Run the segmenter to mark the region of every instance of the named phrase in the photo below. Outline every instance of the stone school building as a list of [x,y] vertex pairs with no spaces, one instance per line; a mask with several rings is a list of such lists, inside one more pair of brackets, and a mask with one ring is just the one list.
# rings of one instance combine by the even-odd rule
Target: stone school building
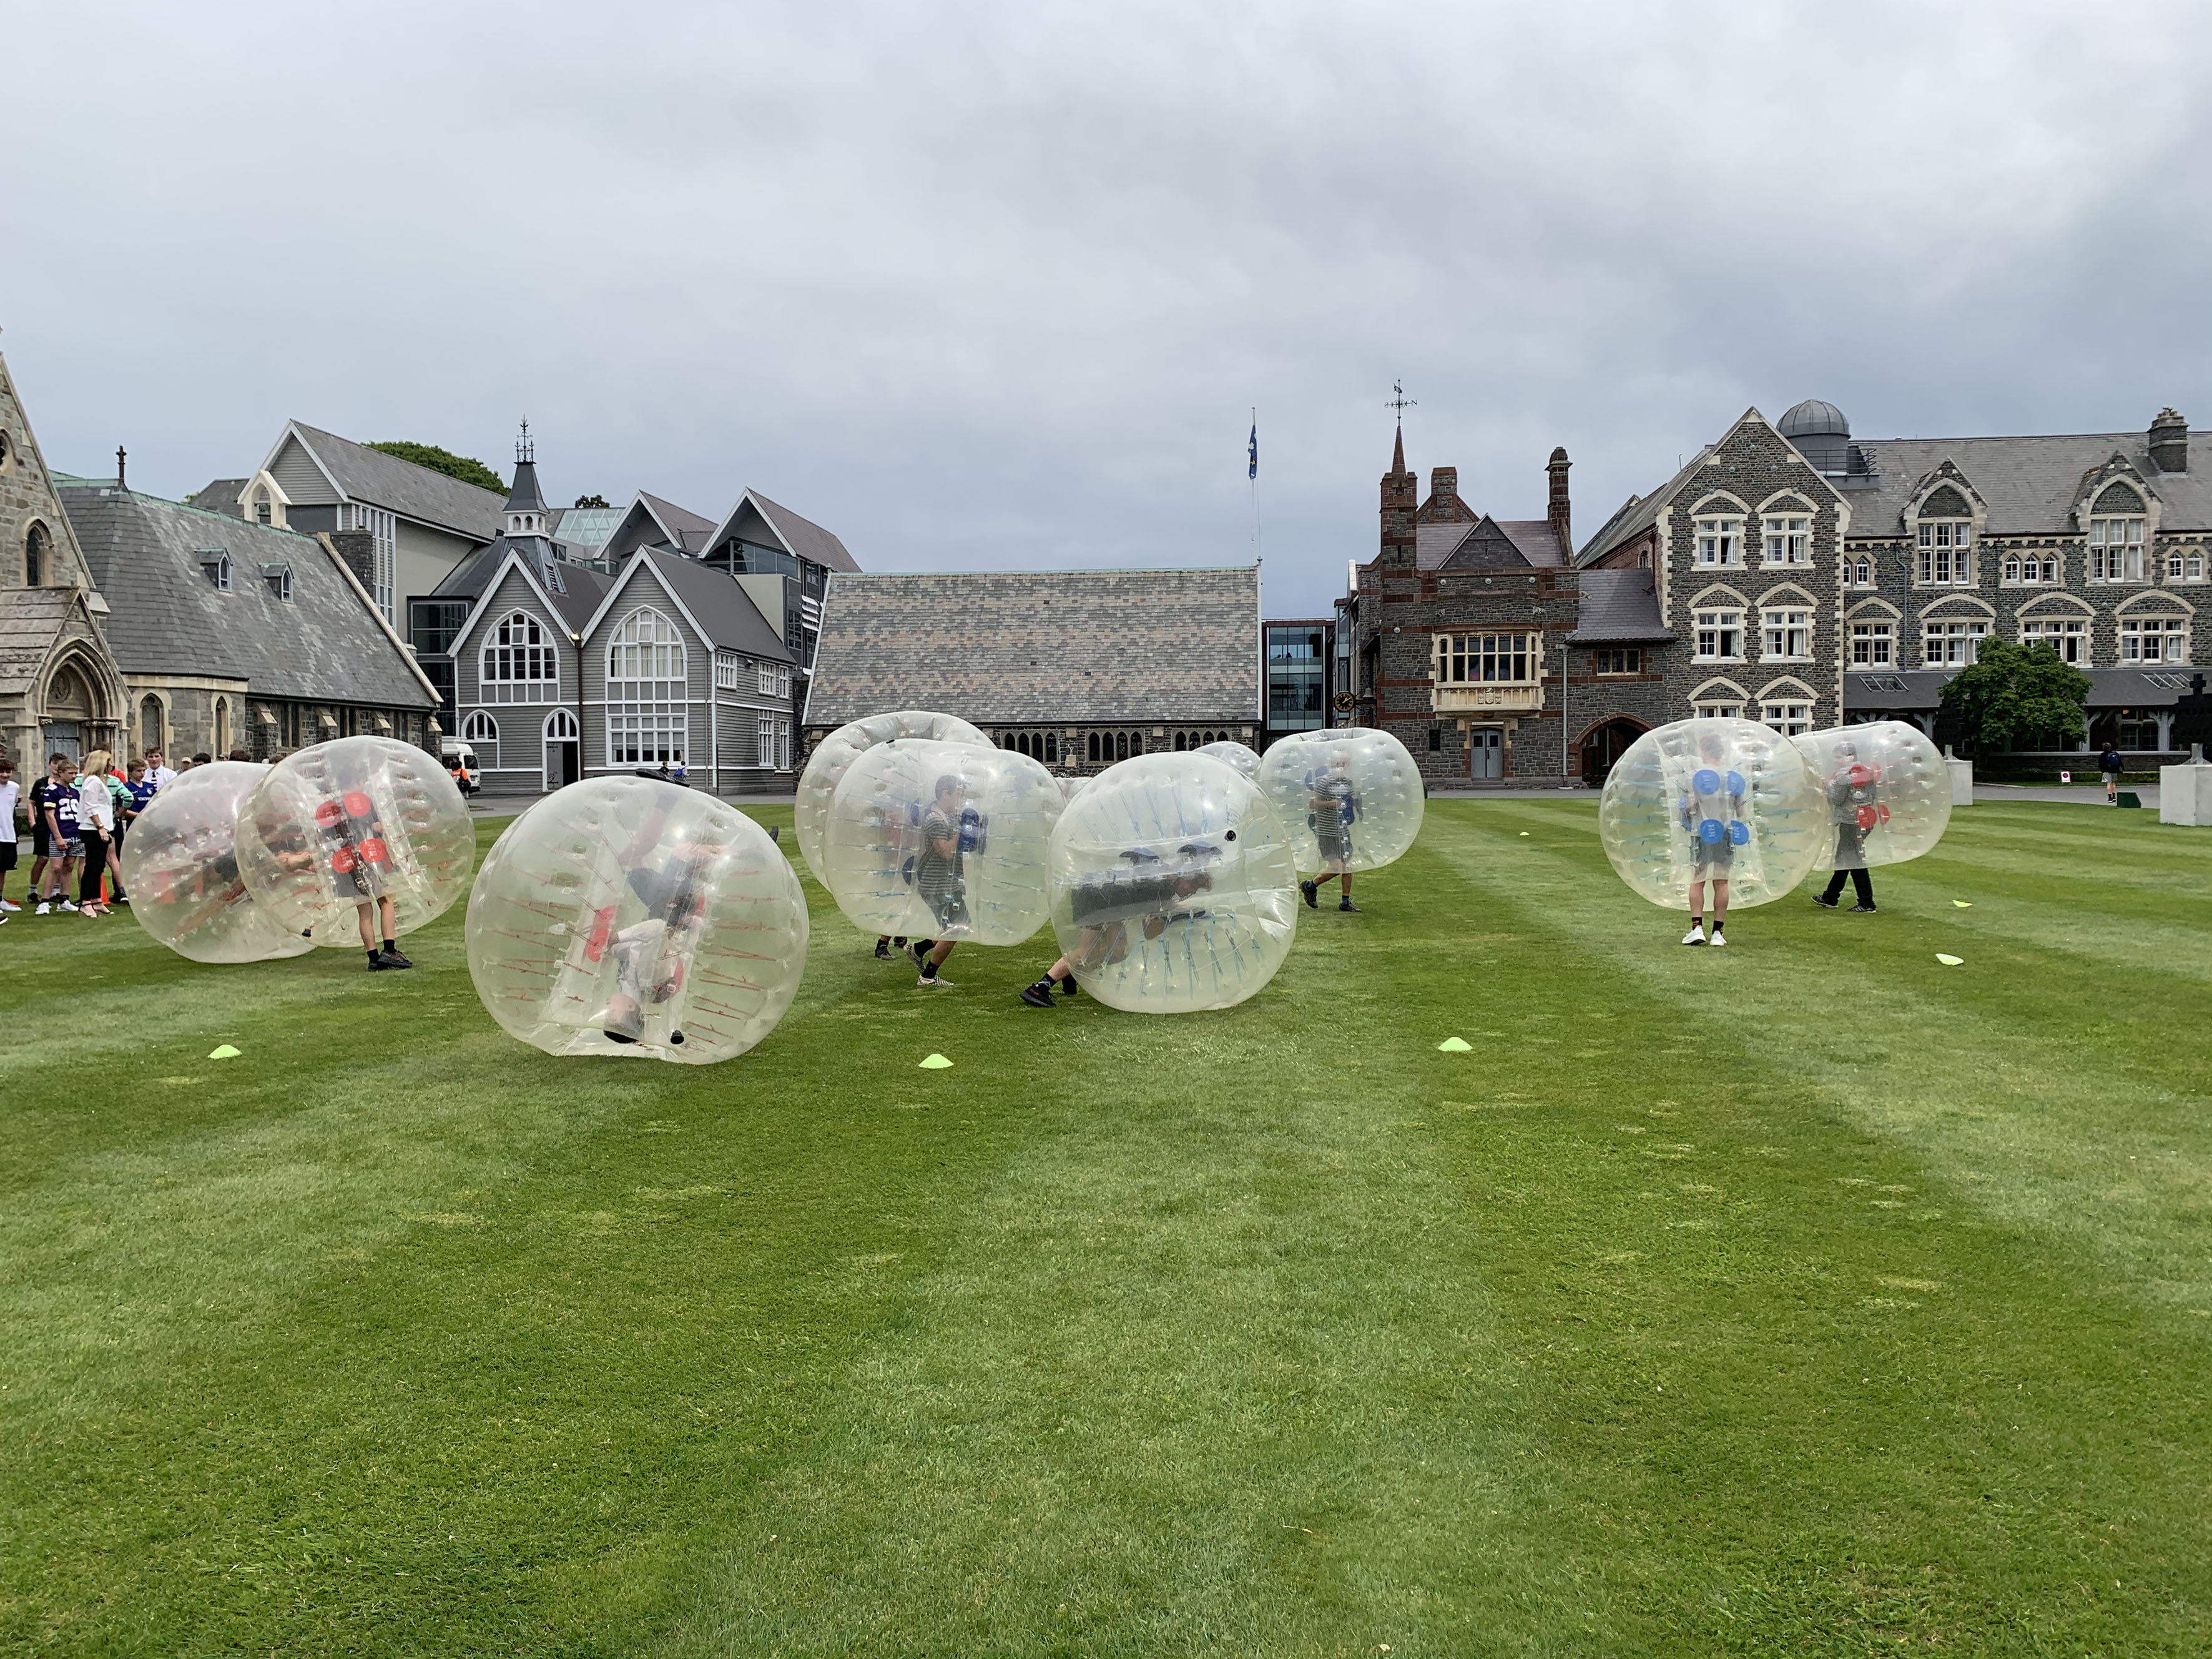
[[2029,747],[2056,757],[2114,743],[2144,767],[2173,757],[2172,709],[2207,646],[2198,613],[2212,553],[2212,488],[2182,417],[2167,409],[2139,434],[1856,441],[1835,406],[1813,399],[1771,423],[1753,409],[1649,495],[1633,496],[1574,551],[1565,450],[1552,454],[1545,520],[1495,521],[1460,499],[1455,469],[1436,468],[1425,500],[1399,447],[1382,483],[1381,547],[1340,608],[1355,720],[1396,732],[1435,783],[1598,783],[1623,750],[1651,726],[1698,714],[1747,717],[1791,734],[1849,721],[1904,719],[1934,734],[1942,687],[1991,637],[2051,645],[2091,680],[2087,738]]

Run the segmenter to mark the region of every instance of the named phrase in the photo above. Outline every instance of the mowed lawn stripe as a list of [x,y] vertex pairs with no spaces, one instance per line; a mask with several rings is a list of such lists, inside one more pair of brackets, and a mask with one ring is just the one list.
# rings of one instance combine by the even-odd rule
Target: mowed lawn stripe
[[1433,807],[1423,851],[1441,855],[1494,917],[1502,906],[1569,953],[1556,972],[1577,982],[1574,1036],[1547,1036],[1556,978],[1483,970],[1486,1044],[1478,1036],[1456,1137],[1466,1184],[1505,1206],[1511,1223],[1485,1237],[1492,1301],[1516,1349],[1543,1367],[1559,1522],[1605,1570],[1611,1615],[1633,1650],[1857,1651],[1906,1640],[1970,1650],[2043,1651],[2046,1638],[2100,1650],[2186,1653],[2212,1631],[2204,1565],[2212,1525],[2195,1463],[2209,1427],[2198,1387],[2207,1324],[2024,1213],[2014,1186],[2043,1173],[2030,1164],[1966,1181],[1944,1135],[1910,1137],[1861,1103],[1872,1071],[1905,1101],[1984,1066],[1980,1044],[2034,1043],[2033,1032],[1982,1034],[1972,1010],[1956,1019],[1970,1051],[1955,1060],[1929,1050],[1925,1006],[1868,1010],[1870,1030],[1918,1030],[1919,1041],[1852,1055],[1877,938],[1842,927],[1915,927],[1910,914],[1869,920],[1767,907],[1745,913],[1726,952],[1683,950],[1668,918],[1610,878],[1582,806],[1518,802]]

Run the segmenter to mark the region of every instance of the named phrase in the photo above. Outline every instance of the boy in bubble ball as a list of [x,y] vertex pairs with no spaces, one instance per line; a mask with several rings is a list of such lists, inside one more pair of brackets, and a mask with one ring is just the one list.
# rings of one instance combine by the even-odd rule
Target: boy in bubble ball
[[617,930],[612,925],[617,907],[608,906],[597,912],[585,948],[586,960],[596,963],[611,953],[616,964],[616,991],[592,1021],[612,1042],[635,1044],[644,1034],[644,1004],[665,1002],[680,990],[703,923],[707,896],[705,872],[721,848],[688,837],[660,844],[668,813],[658,806],[648,812],[618,860],[626,884],[645,909],[641,919]]
[[1831,909],[1836,908],[1847,876],[1853,884],[1856,899],[1852,913],[1872,914],[1876,910],[1864,849],[1865,836],[1888,818],[1888,807],[1879,800],[1880,767],[1859,762],[1853,742],[1839,741],[1835,750],[1836,766],[1823,783],[1832,822],[1837,831],[1832,878],[1823,892],[1814,896],[1814,903]]
[[[955,775],[945,775],[937,779],[933,801],[922,815],[922,848],[915,863],[914,886],[945,933],[967,927],[969,918],[964,899],[963,856],[981,850],[984,833],[981,816],[972,807],[963,807],[963,782]],[[950,939],[917,940],[908,948],[920,970],[918,987],[932,988],[951,985],[938,972],[957,942]]]
[[1177,848],[1177,864],[1170,870],[1150,848],[1133,848],[1120,855],[1130,867],[1092,876],[1076,884],[1070,894],[1072,918],[1079,927],[1075,949],[1057,960],[1042,977],[1019,993],[1023,1003],[1035,1007],[1052,1007],[1051,989],[1057,980],[1066,998],[1079,994],[1074,968],[1091,971],[1124,960],[1129,952],[1128,923],[1139,920],[1146,941],[1159,939],[1170,922],[1204,920],[1206,911],[1188,908],[1188,900],[1213,886],[1208,864],[1222,855],[1212,843],[1192,842]]
[[1340,883],[1340,912],[1358,913],[1358,908],[1352,901],[1348,866],[1352,825],[1358,815],[1358,797],[1350,775],[1348,755],[1340,751],[1333,755],[1327,764],[1309,774],[1310,806],[1309,823],[1316,835],[1322,872],[1317,878],[1301,880],[1298,885],[1309,908],[1316,908],[1319,887],[1333,879]]
[[323,859],[337,896],[356,900],[357,921],[369,972],[409,969],[414,965],[396,946],[396,905],[387,886],[396,871],[374,801],[367,791],[355,787],[318,805],[313,817],[323,842]]
[[[1706,731],[1698,737],[1699,763],[1678,800],[1679,821],[1692,840],[1693,869],[1687,892],[1692,927],[1680,943],[1686,945],[1724,945],[1723,926],[1728,897],[1728,877],[1735,848],[1749,841],[1749,827],[1743,816],[1744,781],[1740,773],[1726,768],[1723,747],[1718,733]],[[1709,880],[1712,888],[1713,917],[1710,942],[1703,932],[1704,896]]]

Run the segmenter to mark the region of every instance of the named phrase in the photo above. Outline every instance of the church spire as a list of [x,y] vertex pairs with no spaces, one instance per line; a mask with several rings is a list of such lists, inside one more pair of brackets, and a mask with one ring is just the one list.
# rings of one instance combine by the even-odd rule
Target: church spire
[[510,537],[548,534],[549,514],[535,472],[533,442],[525,417],[515,447],[516,458],[514,477],[505,511],[505,533]]

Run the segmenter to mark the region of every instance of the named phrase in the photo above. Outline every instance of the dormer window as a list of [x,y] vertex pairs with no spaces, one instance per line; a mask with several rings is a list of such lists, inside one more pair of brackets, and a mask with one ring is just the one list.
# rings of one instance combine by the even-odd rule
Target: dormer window
[[1699,568],[1726,568],[1741,566],[1742,519],[1735,517],[1699,518],[1696,522],[1696,562]]
[[1922,520],[1917,526],[1917,581],[1922,585],[1971,585],[1972,579],[1969,550],[1972,538],[1971,520]]
[[2143,579],[2144,519],[2139,515],[2099,517],[2090,520],[2088,580],[2102,583],[2141,582]]
[[270,562],[261,565],[262,574],[270,585],[273,595],[281,601],[290,603],[293,599],[293,571],[289,562]]
[[197,556],[206,577],[219,592],[232,592],[232,563],[227,551],[221,550],[202,550]]
[[272,505],[264,495],[256,499],[255,507],[255,519],[258,523],[265,526],[270,525],[272,521]]

